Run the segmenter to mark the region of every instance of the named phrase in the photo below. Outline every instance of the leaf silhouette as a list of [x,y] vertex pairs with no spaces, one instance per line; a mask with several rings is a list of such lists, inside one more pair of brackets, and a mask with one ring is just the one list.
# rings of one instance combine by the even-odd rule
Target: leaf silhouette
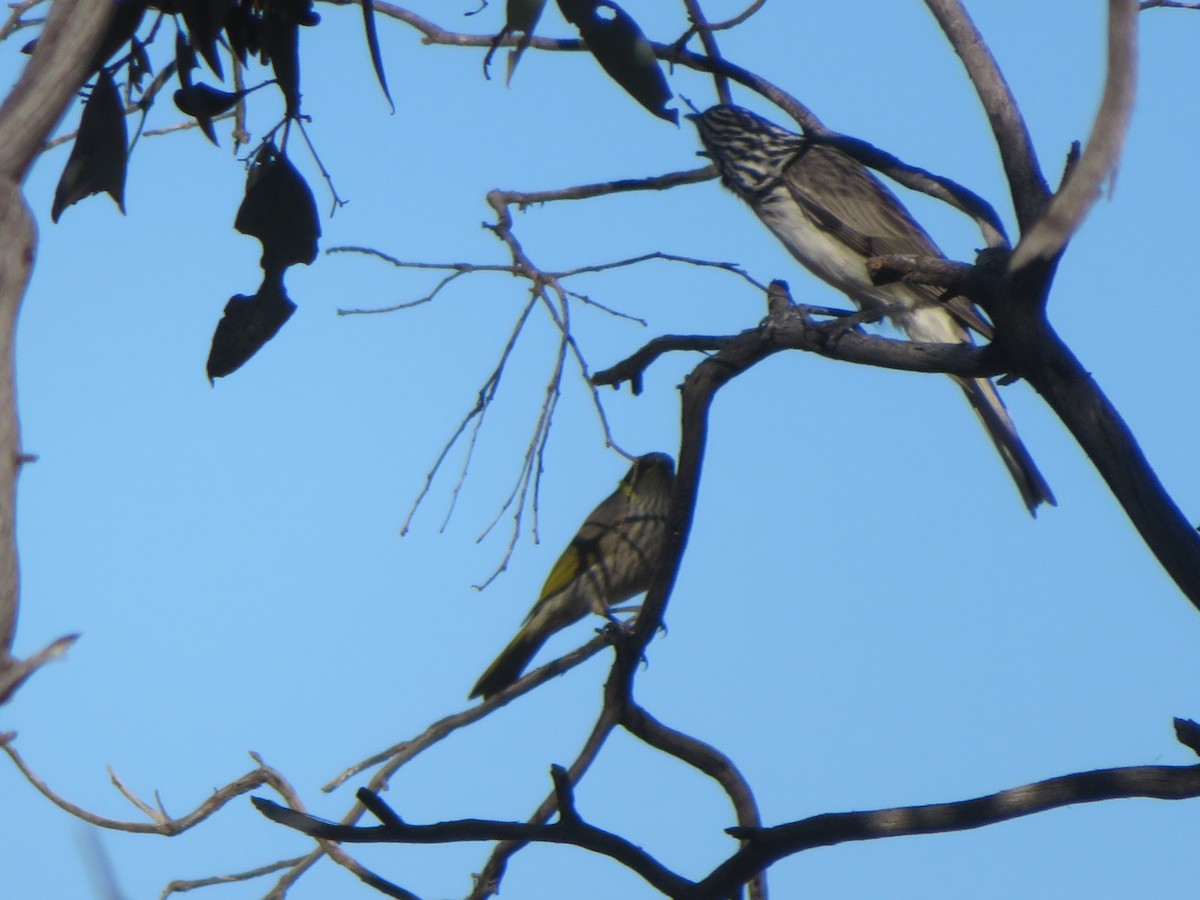
[[282,279],[283,269],[265,272],[263,283],[254,296],[234,295],[228,302],[214,332],[206,367],[206,371],[211,384],[217,378],[227,376],[241,367],[275,336],[297,307],[287,296]]
[[298,51],[298,25],[292,21],[280,21],[272,19],[264,19],[261,28],[262,54],[264,63],[269,61],[274,73],[277,84],[285,99],[286,115],[291,118],[298,117],[300,108],[300,94],[299,87],[300,71]]
[[92,61],[91,70],[96,71],[102,66],[128,41],[133,37],[144,15],[147,5],[147,0],[117,0],[113,14],[99,48]]
[[1174,718],[1174,724],[1177,739],[1195,753],[1200,754],[1200,726],[1193,720],[1178,718]]
[[218,144],[212,118],[232,108],[249,91],[226,92],[202,83],[196,83],[182,87],[174,92],[173,99],[176,106],[180,111],[196,119],[199,126],[206,136],[214,145]]
[[261,48],[261,19],[252,13],[249,7],[239,5],[232,10],[225,22],[225,32],[231,49],[243,66],[247,63],[248,55],[257,55]]
[[267,271],[284,268],[295,263],[309,264],[316,258],[317,241],[321,234],[315,202],[310,188],[291,162],[271,142],[259,151],[247,176],[246,190],[235,220],[235,227],[239,232],[258,238],[263,246],[261,265]]
[[175,47],[176,75],[182,87],[189,87],[192,83],[190,71],[197,67],[195,53],[187,36],[181,30],[176,32],[175,41]]
[[244,96],[249,92],[249,88],[233,92],[224,91],[203,83],[198,83],[189,87],[177,90],[174,95],[174,101],[177,107],[186,114],[195,117],[213,117],[229,110]]
[[664,107],[672,95],[650,44],[637,24],[620,6],[610,0],[556,0],[566,19],[576,25],[589,49],[606,72],[636,100],[656,117],[678,124],[678,111]]
[[199,51],[219,80],[223,80],[223,69],[217,49],[217,39],[230,13],[236,4],[236,0],[175,0],[189,33],[191,45]]
[[125,213],[123,196],[127,164],[127,135],[124,111],[117,88],[107,70],[101,70],[85,104],[75,142],[57,186],[51,212],[52,221],[57,222],[64,209],[84,198],[105,191],[113,198],[121,212]]
[[374,15],[374,0],[361,0],[361,5],[364,22],[365,33],[373,67],[379,83],[393,113],[395,112],[395,106],[390,94],[383,66]]
[[506,7],[506,28],[511,31],[532,32],[541,16],[546,0],[508,0]]
[[[89,74],[98,70],[135,34],[147,7],[148,0],[115,0],[114,10],[105,33],[88,69]],[[31,55],[38,43],[38,38],[34,38],[22,46],[19,52]]]

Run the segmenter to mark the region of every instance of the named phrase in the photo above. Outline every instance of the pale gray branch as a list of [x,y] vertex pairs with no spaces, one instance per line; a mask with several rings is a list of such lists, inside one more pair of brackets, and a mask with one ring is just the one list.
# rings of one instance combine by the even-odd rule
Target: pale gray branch
[[1009,87],[987,45],[959,0],[926,0],[926,4],[963,63],[988,117],[1007,176],[1019,227],[1024,231],[1036,220],[1050,194],[1038,162],[1027,127]]
[[1024,233],[1011,258],[1009,271],[1017,273],[1035,260],[1048,261],[1056,257],[1078,229],[1099,197],[1103,183],[1115,174],[1132,113],[1136,86],[1138,5],[1136,0],[1109,0],[1108,69],[1103,97],[1086,147],[1080,159],[1036,223]]
[[19,606],[19,577],[15,530],[16,482],[23,459],[15,391],[13,340],[16,320],[29,278],[36,249],[36,228],[22,192],[22,185],[47,136],[58,123],[84,79],[112,11],[112,4],[87,0],[60,0],[52,5],[32,57],[0,109],[0,255],[0,672],[9,668]]

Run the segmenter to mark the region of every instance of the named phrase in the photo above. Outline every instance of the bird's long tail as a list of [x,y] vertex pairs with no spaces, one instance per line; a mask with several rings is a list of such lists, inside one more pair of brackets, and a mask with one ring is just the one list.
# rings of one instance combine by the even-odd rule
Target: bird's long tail
[[1057,505],[1054,496],[1019,436],[1013,423],[994,385],[987,379],[967,379],[954,377],[955,381],[961,386],[969,402],[981,421],[1008,469],[1030,513],[1036,515],[1036,507],[1044,502],[1050,505]]
[[486,699],[499,692],[519,679],[523,671],[552,632],[530,627],[535,623],[529,622],[519,630],[516,636],[491,664],[479,679],[471,691],[469,698],[482,697]]

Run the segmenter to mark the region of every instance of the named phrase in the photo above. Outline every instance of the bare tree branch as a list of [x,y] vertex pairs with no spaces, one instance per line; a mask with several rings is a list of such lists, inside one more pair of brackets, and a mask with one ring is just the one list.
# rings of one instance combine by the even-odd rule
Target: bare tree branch
[[[698,0],[683,0],[692,27],[677,44],[682,49],[683,44],[692,33],[698,33],[707,57],[716,60],[721,58],[720,51],[713,33],[714,29],[708,24],[707,19],[701,8]],[[731,101],[727,77],[718,71],[715,75],[715,88],[719,101],[728,105]]]
[[98,4],[83,0],[61,0],[52,5],[34,51],[19,80],[0,107],[0,181],[21,184],[46,139],[61,118],[84,80],[89,65],[111,15],[111,4]]
[[[1200,536],[1167,491],[1143,453],[1134,434],[1087,369],[1044,318],[1028,319],[1011,326],[1006,316],[1000,316],[994,348],[1003,345],[1012,373],[1027,380],[1043,397],[1089,457],[1150,550],[1189,600],[1200,610]],[[1016,336],[1010,332],[1010,327],[1018,328]]]
[[9,669],[19,607],[19,575],[15,531],[16,482],[23,459],[15,389],[13,338],[17,315],[30,276],[36,245],[36,231],[22,192],[22,185],[47,136],[59,121],[82,82],[112,12],[112,4],[78,0],[60,0],[53,4],[30,61],[0,108],[0,252],[0,672]]
[[[79,635],[68,635],[58,639],[28,658],[19,661],[9,657],[7,664],[0,664],[0,705],[6,702],[27,679],[44,665],[62,656],[73,644]],[[0,654],[0,662],[5,657]]]
[[984,40],[959,0],[925,0],[927,5],[961,60],[975,88],[990,123],[1007,177],[1019,227],[1024,233],[1041,213],[1049,197],[1050,192],[1037,159],[1027,127],[1009,87]]
[[[368,799],[366,791],[360,791],[360,801],[380,809],[386,825],[350,827],[324,821],[282,806],[264,798],[251,798],[255,805],[267,818],[318,839],[349,843],[415,843],[420,844],[468,841],[504,841],[556,843],[578,846],[614,859],[637,873],[653,886],[669,896],[679,896],[687,881],[669,870],[631,842],[584,822],[565,801],[560,801],[567,811],[556,824],[539,824],[468,819],[421,826],[405,824],[378,796]],[[560,776],[556,781],[556,790],[560,795],[568,790],[569,780]]]
[[992,377],[1005,374],[1004,361],[990,345],[981,346],[915,342],[865,334],[848,327],[878,317],[878,313],[852,314],[844,320],[820,323],[810,321],[804,307],[800,306],[787,314],[768,316],[761,325],[735,336],[662,336],[651,341],[625,360],[592,376],[595,384],[616,386],[628,381],[637,392],[644,369],[665,352],[675,351],[715,350],[732,353],[740,360],[747,355],[760,359],[782,350],[802,350],[837,360],[903,371],[951,374],[967,377]]
[[184,893],[201,888],[224,884],[235,883],[252,880],[297,865],[305,857],[296,857],[290,859],[282,860],[239,873],[191,880],[176,880],[167,884],[160,895],[160,900],[164,899],[174,893]]
[[[205,820],[231,800],[265,785],[270,786],[291,803],[298,803],[298,797],[283,776],[257,759],[258,767],[215,791],[191,812],[181,817],[173,818],[141,801],[135,801],[135,805],[149,817],[151,822],[137,822],[113,819],[93,813],[71,802],[58,794],[36,775],[16,750],[11,740],[0,742],[0,748],[13,762],[30,784],[55,805],[79,819],[102,828],[132,833],[155,834],[172,836],[186,831]],[[131,798],[128,791],[114,776],[114,783],[126,798]]]
[[[485,900],[499,892],[499,885],[507,866],[507,861],[522,848],[527,845],[528,841],[518,837],[503,840],[496,846],[475,880],[474,888],[469,896],[469,900]],[[566,771],[566,778],[570,785],[576,785],[593,763],[617,724],[617,712],[605,703],[583,747],[572,764]],[[547,796],[526,822],[531,826],[541,826],[558,808],[558,800],[561,789],[556,783],[556,789]]]
[[[582,646],[529,672],[518,681],[494,695],[483,703],[446,717],[431,725],[418,736],[398,743],[348,768],[322,787],[322,791],[331,792],[356,775],[381,763],[388,763],[392,772],[461,727],[468,725],[546,682],[569,671],[610,645],[610,641],[603,637],[594,637]],[[382,789],[382,784],[372,789]]]
[[26,20],[22,17],[31,9],[47,1],[45,0],[21,0],[21,2],[15,2],[7,4],[12,11],[0,29],[0,41],[7,39],[11,34],[23,28],[44,22],[44,20]]
[[[761,828],[761,817],[753,793],[743,775],[729,758],[711,745],[669,727],[658,721],[639,705],[631,701],[623,705],[621,726],[648,745],[680,760],[711,777],[724,789],[732,804],[739,827],[754,829]],[[765,868],[750,879],[750,900],[764,900],[767,896],[767,882]]]
[[1108,67],[1103,97],[1086,147],[1080,159],[1037,221],[1023,233],[1010,262],[1011,272],[1016,273],[1036,261],[1046,264],[1057,257],[1080,226],[1100,195],[1103,183],[1114,175],[1132,115],[1137,74],[1137,0],[1109,0]]
[[270,819],[318,839],[348,843],[393,843],[416,844],[493,840],[567,844],[610,857],[635,872],[667,897],[694,900],[730,897],[755,874],[780,859],[808,850],[847,842],[965,830],[990,825],[1070,805],[1116,799],[1149,798],[1172,800],[1200,797],[1200,765],[1184,767],[1150,766],[1107,769],[1062,776],[965,801],[852,813],[826,814],[772,828],[734,827],[726,830],[745,845],[700,882],[691,882],[670,871],[644,851],[616,835],[585,823],[575,810],[568,779],[560,771],[555,778],[556,805],[564,810],[558,822],[550,824],[520,823],[470,819],[427,825],[408,825],[379,798],[361,790],[359,799],[377,811],[382,825],[350,827],[321,820],[262,798],[252,798],[256,807]]
[[1187,767],[1150,766],[1106,769],[1063,776],[964,801],[862,812],[823,815],[759,831],[736,828],[729,833],[750,840],[749,846],[736,854],[698,885],[697,896],[721,897],[737,887],[747,871],[756,870],[786,856],[805,850],[848,842],[910,835],[943,833],[982,827],[1075,804],[1118,799],[1147,798],[1174,800],[1200,797],[1200,765]]

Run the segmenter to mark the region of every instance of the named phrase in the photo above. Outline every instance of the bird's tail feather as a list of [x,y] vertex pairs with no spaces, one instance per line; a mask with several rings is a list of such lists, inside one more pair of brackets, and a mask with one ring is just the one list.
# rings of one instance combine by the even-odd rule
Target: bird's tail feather
[[529,627],[531,623],[527,623],[480,677],[470,693],[469,698],[482,697],[486,700],[518,680],[526,667],[548,637],[550,632],[541,633]]
[[1052,506],[1057,504],[1053,494],[1017,433],[1016,429],[994,385],[987,379],[971,379],[955,378],[984,426],[1010,473],[1030,513],[1036,515],[1036,507],[1043,502]]

